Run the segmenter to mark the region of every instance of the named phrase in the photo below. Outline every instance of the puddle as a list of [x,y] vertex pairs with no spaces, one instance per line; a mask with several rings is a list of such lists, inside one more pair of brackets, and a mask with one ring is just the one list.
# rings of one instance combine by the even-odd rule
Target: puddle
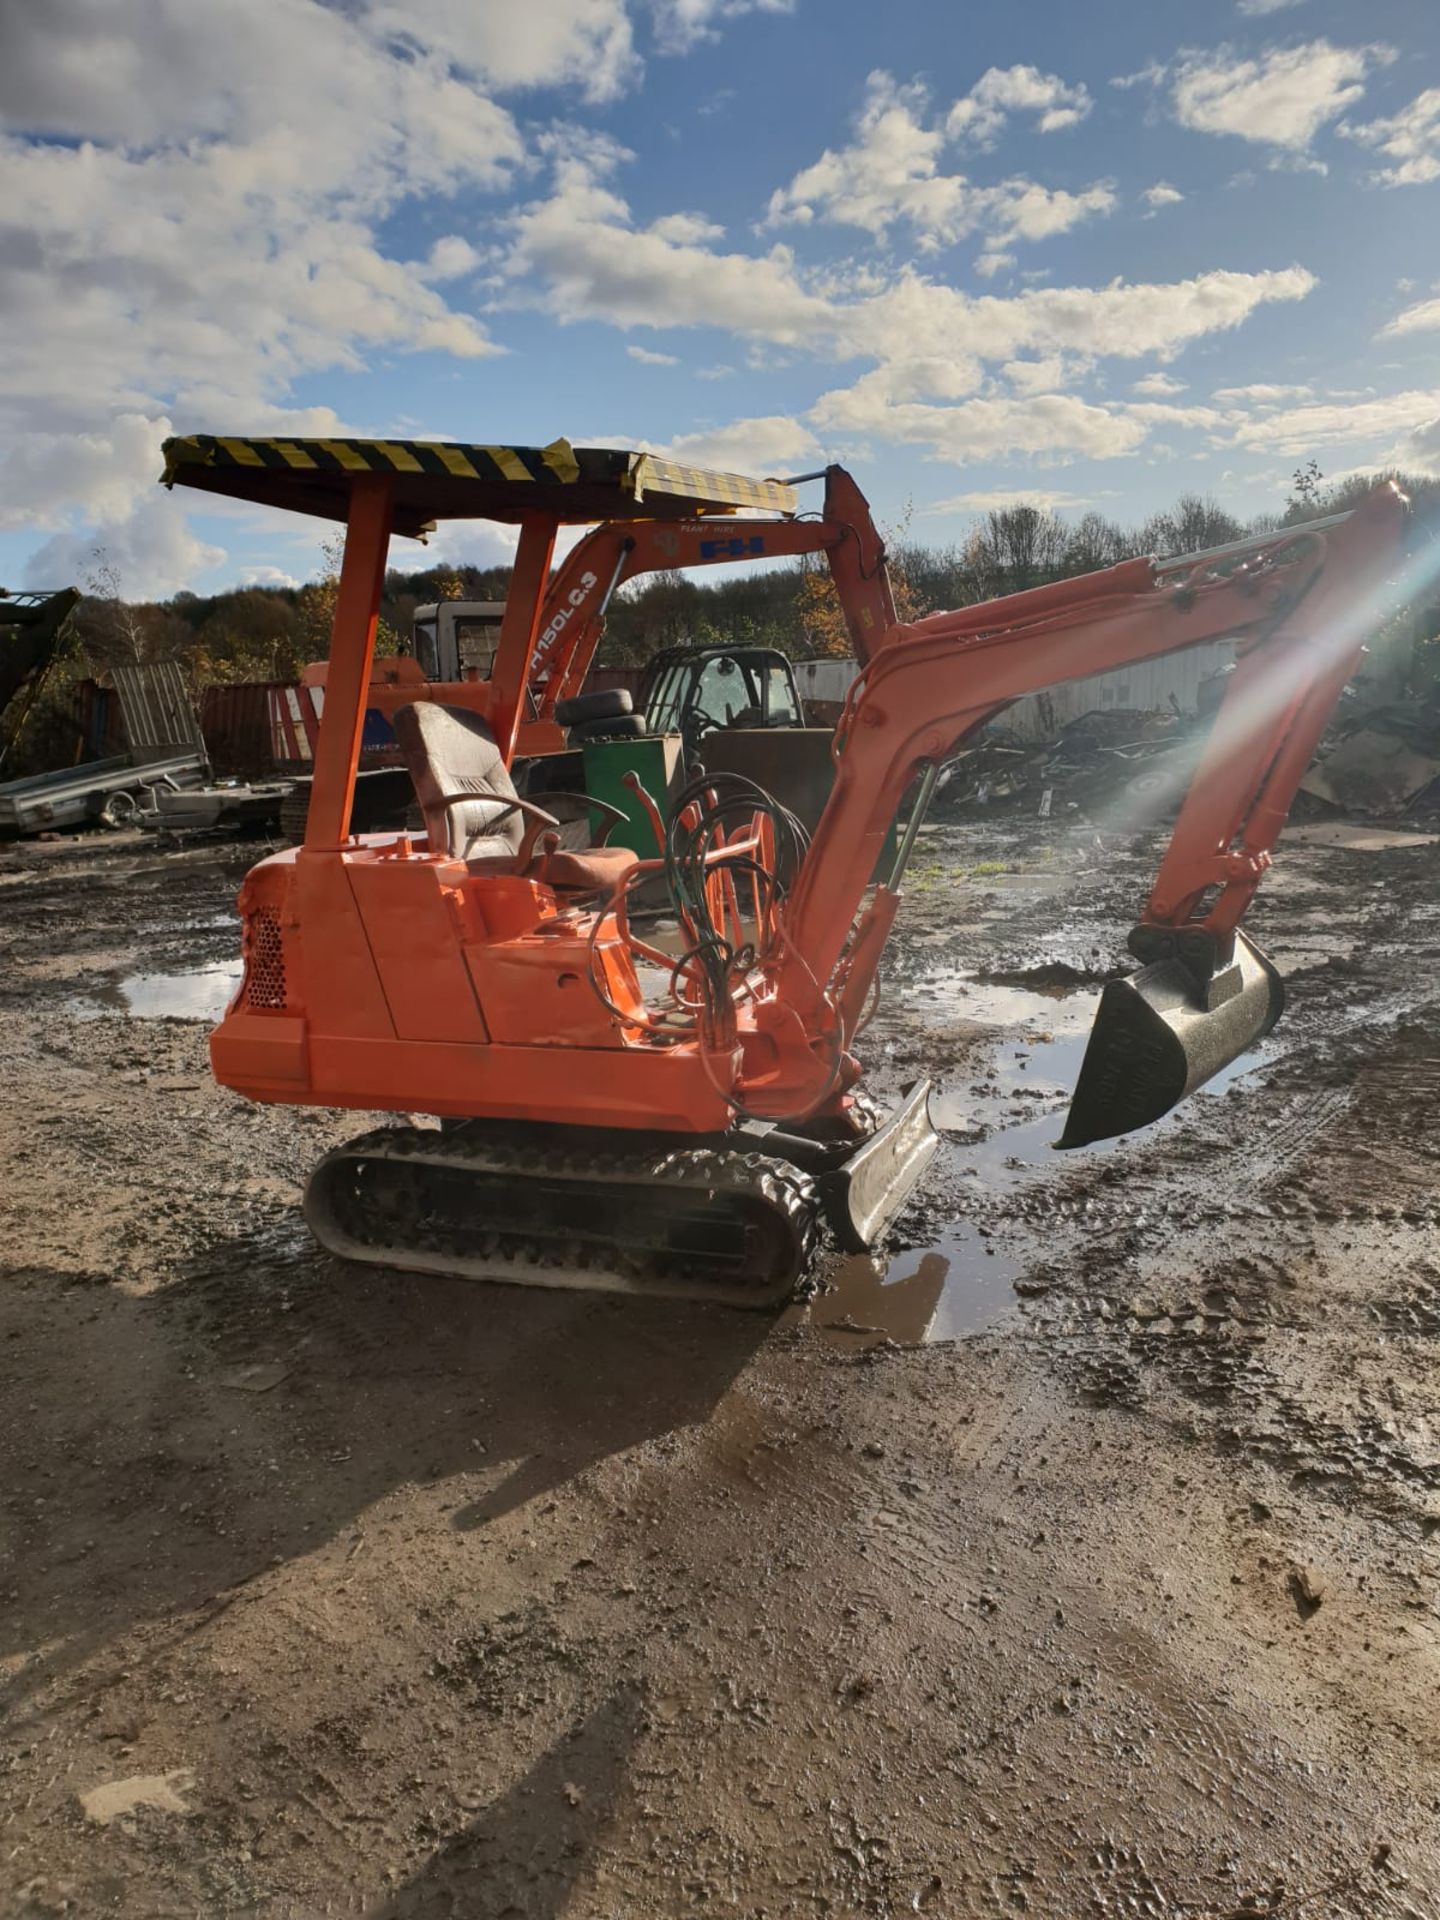
[[847,1351],[861,1351],[888,1339],[900,1345],[917,1345],[954,1339],[980,1331],[1017,1304],[1012,1282],[1024,1271],[1024,1263],[999,1253],[974,1224],[963,1220],[932,1249],[908,1251],[888,1262],[882,1255],[856,1255],[843,1260],[828,1276],[830,1289],[791,1311],[789,1322],[808,1326],[828,1343]]
[[971,1139],[996,1129],[1012,1128],[1041,1106],[1048,1113],[1067,1097],[1079,1072],[1100,989],[1090,985],[1019,986],[1004,981],[961,977],[923,983],[925,1026],[956,1028],[962,1022],[977,1045],[973,1059],[939,1081],[932,1099],[931,1116],[940,1132]]
[[[926,1027],[954,1026],[956,1016],[973,1025],[974,1053],[959,1069],[937,1083],[930,1105],[934,1126],[951,1140],[963,1163],[1000,1189],[1014,1184],[1014,1161],[1056,1168],[1084,1166],[1091,1155],[1114,1151],[1121,1141],[1106,1142],[1053,1159],[1051,1151],[1081,1069],[1101,992],[1100,984],[1061,979],[1046,985],[1011,985],[1014,976],[985,979],[959,976],[924,982],[911,993],[924,998]],[[1273,1045],[1253,1050],[1225,1068],[1198,1092],[1218,1094],[1276,1057]],[[1149,1139],[1169,1118],[1122,1139]]]
[[164,972],[137,972],[92,988],[68,1002],[67,1010],[78,1018],[97,1017],[105,1013],[116,1013],[135,1018],[173,1018],[218,1021],[236,990],[242,973],[239,961],[199,969]]
[[[1061,1154],[1055,1146],[1085,1052],[1100,988],[1094,985],[1019,986],[992,979],[957,978],[920,987],[948,1006],[975,1020],[979,1042],[972,1065],[932,1094],[931,1115],[943,1137],[949,1177],[988,1195],[1008,1194],[1031,1182],[1049,1184],[1111,1156],[1140,1152],[1193,1108],[1188,1100],[1145,1129]],[[828,1277],[833,1288],[792,1311],[792,1319],[844,1351],[860,1351],[886,1340],[911,1346],[959,1338],[984,1330],[1018,1307],[1015,1283],[1036,1260],[1054,1252],[1054,1246],[1010,1222],[1006,1238],[1021,1234],[1026,1244],[1019,1255],[995,1242],[970,1213],[952,1223],[931,1248],[910,1250],[888,1261],[882,1256],[857,1256],[840,1262]],[[1217,1098],[1274,1063],[1279,1053],[1264,1045],[1235,1060],[1194,1096]]]

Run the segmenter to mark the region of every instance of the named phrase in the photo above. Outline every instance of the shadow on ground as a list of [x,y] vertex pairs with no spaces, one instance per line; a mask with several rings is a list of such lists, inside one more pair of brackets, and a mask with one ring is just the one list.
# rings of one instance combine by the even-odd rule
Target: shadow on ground
[[405,1885],[367,1910],[367,1920],[447,1920],[451,1916],[491,1920],[556,1920],[567,1911],[580,1878],[602,1852],[618,1813],[641,1715],[640,1704],[632,1693],[613,1695],[539,1759],[513,1787],[483,1810],[471,1825],[449,1839]]
[[[396,1488],[466,1476],[476,1491],[454,1508],[454,1527],[482,1529],[617,1452],[706,1419],[769,1332],[771,1316],[677,1303],[553,1293],[357,1270],[320,1256],[288,1230],[225,1243],[150,1297],[28,1269],[0,1291],[0,1456],[6,1457],[12,1550],[0,1587],[0,1655],[23,1661],[0,1701],[7,1709],[135,1623],[210,1610],[252,1579],[318,1549]],[[36,1289],[50,1295],[51,1315],[37,1317],[29,1298]],[[66,1327],[55,1339],[55,1307]]]

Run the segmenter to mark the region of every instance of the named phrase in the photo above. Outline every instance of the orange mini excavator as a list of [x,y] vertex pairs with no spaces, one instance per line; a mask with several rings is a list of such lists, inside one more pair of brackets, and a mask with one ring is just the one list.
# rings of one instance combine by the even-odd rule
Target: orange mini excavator
[[[1221,637],[1238,656],[1131,946],[1140,970],[1105,988],[1061,1145],[1076,1145],[1146,1125],[1251,1046],[1277,1019],[1283,998],[1275,969],[1239,929],[1303,773],[1400,563],[1405,500],[1381,487],[1354,512],[1161,565],[1147,559],[904,625],[896,623],[881,547],[859,489],[838,467],[789,482],[745,480],[616,449],[198,437],[167,441],[165,481],[344,521],[347,533],[305,842],[258,863],[242,887],[244,979],[210,1043],[216,1079],[256,1100],[435,1115],[440,1126],[387,1125],[326,1156],[309,1178],[304,1212],[327,1249],[374,1264],[519,1282],[766,1302],[787,1294],[824,1223],[849,1248],[871,1245],[921,1176],[935,1148],[924,1082],[879,1119],[861,1095],[856,1042],[866,1022],[908,859],[943,760],[1020,695]],[[679,796],[654,861],[588,840],[595,802],[546,793],[544,807],[518,796],[507,771],[518,750],[545,751],[557,700],[578,686],[610,577],[666,548],[704,560],[807,550],[826,553],[862,667],[835,738],[835,787],[813,838],[749,782],[701,773]],[[439,685],[407,671],[371,674],[389,536],[472,516],[518,525],[517,554],[492,679]],[[365,710],[389,713],[424,816],[424,834],[346,834]],[[550,564],[561,525],[599,522],[609,568],[578,564],[580,646],[558,644]],[[629,921],[630,888],[663,874],[681,932],[676,952],[650,944]],[[893,820],[907,816],[887,878],[869,889]],[[797,486],[825,479],[820,518],[799,519]]]

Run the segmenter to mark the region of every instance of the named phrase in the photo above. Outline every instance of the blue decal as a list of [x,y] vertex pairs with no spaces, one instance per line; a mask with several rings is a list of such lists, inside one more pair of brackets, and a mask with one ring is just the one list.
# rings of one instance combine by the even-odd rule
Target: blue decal
[[746,537],[734,537],[727,540],[710,540],[701,542],[699,550],[701,561],[721,558],[739,559],[744,557],[764,555],[765,542],[762,536],[754,535]]

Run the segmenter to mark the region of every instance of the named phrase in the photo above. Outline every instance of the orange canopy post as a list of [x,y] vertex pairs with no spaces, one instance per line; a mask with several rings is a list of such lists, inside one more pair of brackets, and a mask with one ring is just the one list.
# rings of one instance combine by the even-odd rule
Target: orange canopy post
[[518,547],[502,621],[499,645],[491,680],[490,725],[508,766],[513,758],[519,728],[526,715],[527,691],[559,521],[554,513],[527,513],[522,520]]
[[355,475],[349,492],[347,532],[332,632],[332,640],[304,844],[306,852],[336,849],[347,840],[392,519],[392,481],[382,474]]

